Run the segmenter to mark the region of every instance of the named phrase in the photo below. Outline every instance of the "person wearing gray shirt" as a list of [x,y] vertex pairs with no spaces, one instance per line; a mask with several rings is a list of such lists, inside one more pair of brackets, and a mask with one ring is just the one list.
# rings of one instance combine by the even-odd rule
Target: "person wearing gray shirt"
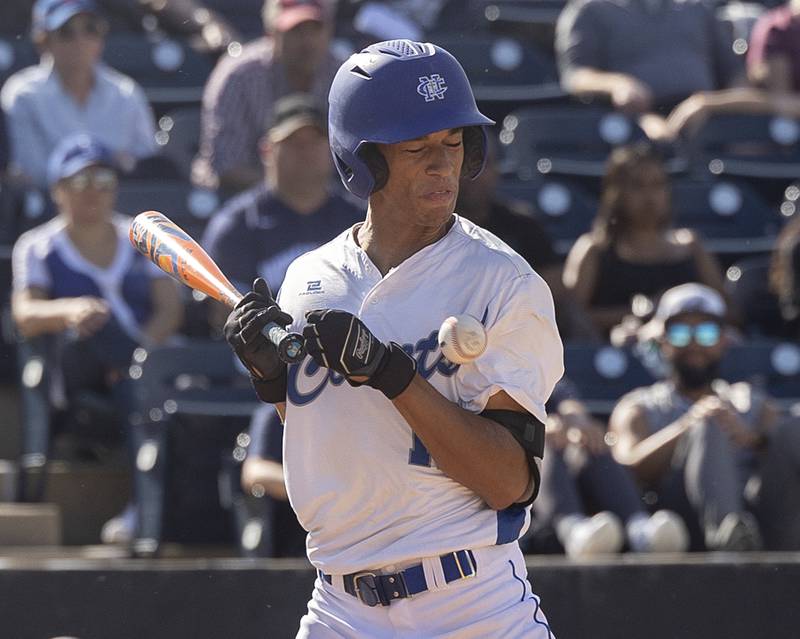
[[713,90],[728,85],[736,74],[736,62],[730,38],[724,34],[711,9],[699,0],[570,0],[559,17],[556,32],[556,54],[563,88],[569,93],[577,96],[596,95],[607,96],[614,107],[632,113],[641,114],[668,109],[696,92]]
[[764,392],[746,382],[728,383],[716,376],[728,340],[724,332],[725,303],[717,292],[703,285],[692,283],[674,287],[663,294],[649,329],[656,338],[662,355],[671,370],[667,379],[624,395],[610,417],[609,428],[615,442],[612,450],[617,461],[631,469],[643,487],[658,495],[659,507],[680,511],[687,517],[687,523],[699,533],[699,543],[712,550],[800,549],[800,428],[795,421],[784,418]]
[[11,146],[11,173],[25,182],[41,187],[47,186],[47,161],[52,151],[63,138],[76,133],[87,133],[98,139],[115,154],[115,159],[122,168],[132,169],[138,159],[154,154],[156,150],[154,119],[142,89],[131,79],[102,64],[100,60],[108,24],[92,0],[37,0],[33,8],[32,37],[43,54],[40,64],[20,70],[9,78],[0,93],[0,103],[7,117]]

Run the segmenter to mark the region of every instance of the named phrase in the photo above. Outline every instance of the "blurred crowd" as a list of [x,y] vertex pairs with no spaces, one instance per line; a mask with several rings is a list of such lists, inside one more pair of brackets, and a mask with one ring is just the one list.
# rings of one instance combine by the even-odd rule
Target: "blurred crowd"
[[[477,180],[462,184],[456,211],[494,233],[529,261],[552,289],[567,351],[566,374],[550,400],[542,484],[524,551],[584,557],[608,553],[800,549],[800,213],[800,4],[717,3],[688,0],[510,0],[489,3],[447,0],[245,0],[37,0],[0,6],[0,66],[8,71],[0,94],[0,240],[10,261],[9,332],[3,357],[23,400],[19,501],[42,500],[43,489],[30,479],[54,458],[117,464],[131,469],[131,503],[102,529],[102,540],[152,554],[176,530],[192,541],[219,516],[232,522],[219,538],[249,556],[303,556],[305,537],[289,507],[281,463],[282,423],[270,405],[257,405],[220,334],[226,308],[175,283],[133,249],[128,240],[129,215],[158,208],[196,237],[242,292],[259,276],[277,292],[290,261],[364,218],[365,202],[352,199],[336,180],[327,140],[326,96],[335,71],[350,52],[375,39],[412,38],[441,43],[463,61],[482,106],[499,122],[490,138],[487,168]],[[222,491],[196,499],[193,512],[180,494],[203,485],[174,479],[200,459]]]

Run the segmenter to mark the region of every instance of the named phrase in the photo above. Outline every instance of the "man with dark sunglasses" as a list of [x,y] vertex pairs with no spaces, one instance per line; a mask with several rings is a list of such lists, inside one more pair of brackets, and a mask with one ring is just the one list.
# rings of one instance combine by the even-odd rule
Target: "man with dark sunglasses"
[[8,79],[0,94],[0,101],[8,119],[11,142],[11,169],[22,181],[41,187],[47,187],[47,159],[60,141],[71,134],[87,133],[102,141],[113,152],[118,163],[125,168],[132,168],[137,159],[151,155],[156,151],[154,137],[155,127],[152,113],[142,90],[133,80],[107,67],[100,61],[108,25],[93,0],[37,0],[32,11],[32,37],[42,56],[39,64],[19,71]]
[[717,550],[800,549],[800,483],[797,478],[800,470],[800,427],[782,417],[770,399],[759,389],[746,382],[730,383],[718,378],[719,366],[728,342],[725,323],[726,306],[720,294],[708,287],[693,282],[669,289],[662,296],[650,326],[670,372],[667,379],[629,393],[618,402],[608,426],[617,439],[612,452],[619,462],[631,468],[645,490],[657,497],[658,507],[682,512],[694,536],[693,547]]

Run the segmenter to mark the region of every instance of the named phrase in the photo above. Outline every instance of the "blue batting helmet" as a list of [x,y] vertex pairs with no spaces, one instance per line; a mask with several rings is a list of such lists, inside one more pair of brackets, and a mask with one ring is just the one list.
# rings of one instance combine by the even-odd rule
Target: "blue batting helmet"
[[474,178],[483,170],[486,153],[486,134],[483,126],[495,124],[478,110],[467,76],[458,61],[447,51],[436,45],[405,40],[392,40],[371,45],[348,59],[337,72],[329,93],[329,132],[331,149],[336,167],[346,188],[357,197],[366,198],[384,185],[388,176],[385,160],[372,144],[377,143],[391,144],[424,136],[437,131],[454,128],[464,128],[464,161],[462,176]]

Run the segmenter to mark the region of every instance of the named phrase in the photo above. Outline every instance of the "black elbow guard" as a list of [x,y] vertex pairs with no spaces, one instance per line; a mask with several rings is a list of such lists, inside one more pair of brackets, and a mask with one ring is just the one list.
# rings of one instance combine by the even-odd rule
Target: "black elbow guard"
[[544,453],[545,433],[545,425],[531,414],[508,410],[484,410],[480,415],[499,424],[510,432],[525,451],[534,485],[531,496],[519,505],[527,506],[535,500],[538,494],[541,481],[541,475],[540,468]]

